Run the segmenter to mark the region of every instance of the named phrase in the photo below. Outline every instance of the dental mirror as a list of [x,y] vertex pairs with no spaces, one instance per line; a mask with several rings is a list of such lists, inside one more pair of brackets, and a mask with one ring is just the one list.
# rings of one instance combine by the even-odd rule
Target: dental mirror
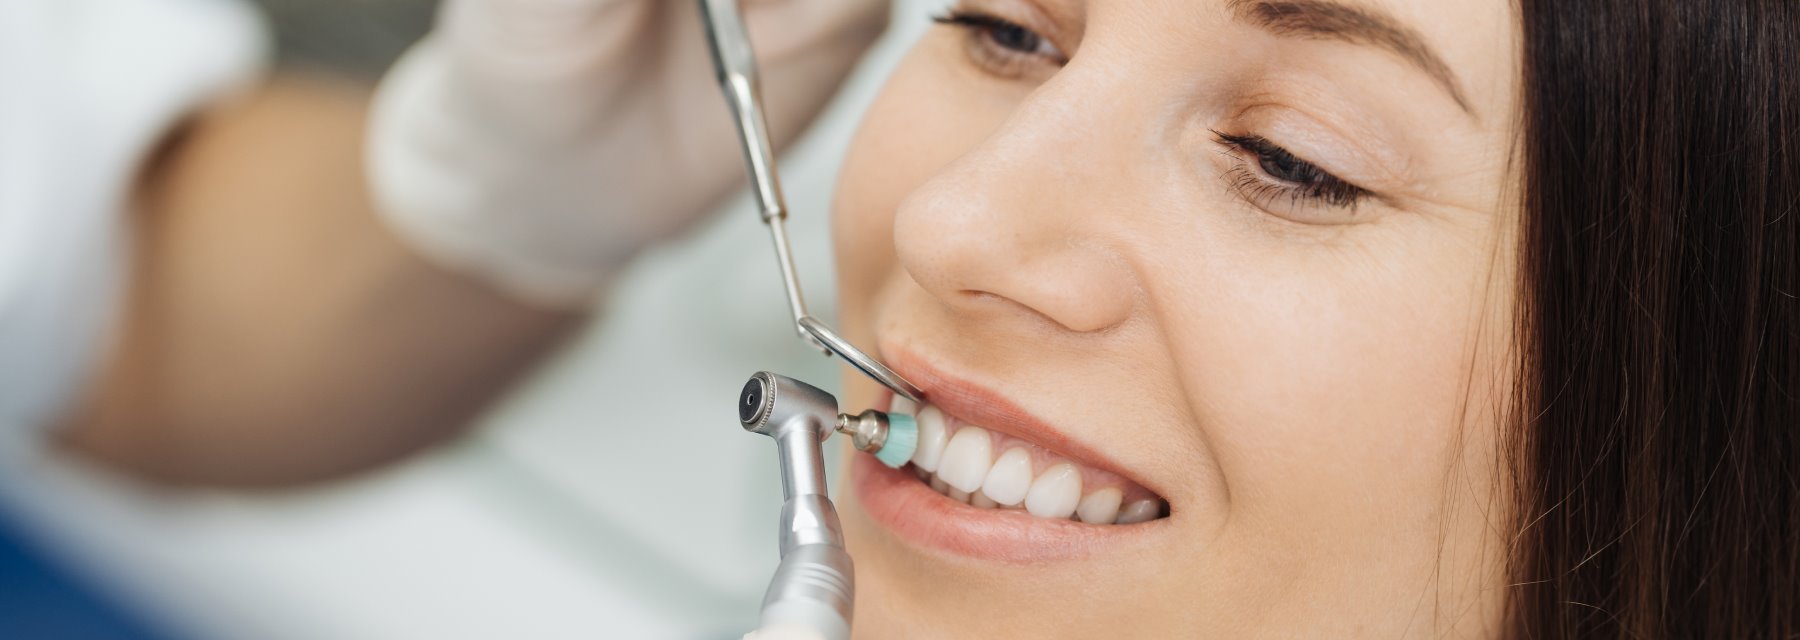
[[918,388],[844,339],[820,320],[811,316],[806,307],[793,260],[785,227],[787,209],[776,174],[776,164],[763,113],[755,59],[735,0],[701,0],[708,39],[719,81],[733,114],[761,217],[770,232],[789,304],[799,335],[829,355],[837,355],[852,366],[902,397],[919,402],[922,394]]

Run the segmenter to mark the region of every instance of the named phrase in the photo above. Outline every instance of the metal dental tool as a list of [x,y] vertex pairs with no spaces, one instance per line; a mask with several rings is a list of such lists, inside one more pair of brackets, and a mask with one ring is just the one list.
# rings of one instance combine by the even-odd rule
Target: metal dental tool
[[776,439],[784,499],[780,520],[779,546],[781,561],[766,590],[762,606],[759,634],[778,629],[801,636],[816,634],[827,640],[847,638],[853,613],[854,574],[835,508],[828,495],[821,444],[835,431],[849,434],[861,450],[876,433],[871,427],[880,424],[879,437],[894,437],[894,443],[875,442],[871,448],[900,456],[897,464],[876,456],[890,466],[899,467],[911,453],[916,432],[911,416],[867,410],[856,416],[838,413],[835,396],[798,380],[764,371],[754,374],[741,390],[736,409],[743,429]]
[[[784,500],[780,522],[780,563],[764,595],[758,636],[848,638],[853,611],[854,575],[835,508],[828,496],[821,445],[835,430],[852,438],[852,445],[891,467],[903,466],[915,450],[918,429],[912,416],[869,411],[855,416],[838,413],[835,397],[806,383],[767,372],[759,372],[744,386],[737,403],[742,428],[776,439],[781,469]],[[775,158],[762,108],[756,62],[735,0],[698,0],[718,78],[735,121],[761,218],[770,231],[789,306],[799,334],[829,355],[834,354],[903,398],[922,403],[921,390],[844,339],[806,309],[785,226],[787,209],[776,175]]]
[[780,545],[781,561],[767,589],[761,611],[760,634],[807,635],[814,632],[826,640],[848,639],[853,610],[854,574],[834,505],[828,497],[821,444],[832,432],[836,422],[852,418],[838,414],[836,400],[831,394],[803,382],[767,372],[758,372],[746,383],[738,400],[738,414],[744,430],[775,438],[782,472],[784,503],[781,514]]
[[792,257],[785,226],[787,208],[776,175],[776,162],[763,113],[756,61],[735,0],[698,0],[719,81],[735,119],[761,218],[770,230],[788,301],[799,334],[829,355],[834,354],[902,397],[918,402],[922,395],[919,389],[848,342],[807,310]]

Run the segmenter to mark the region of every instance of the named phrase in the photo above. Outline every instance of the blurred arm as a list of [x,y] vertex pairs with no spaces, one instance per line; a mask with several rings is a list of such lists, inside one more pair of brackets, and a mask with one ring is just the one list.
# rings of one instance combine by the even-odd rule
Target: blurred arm
[[280,485],[318,480],[369,468],[412,452],[455,433],[561,338],[578,316],[522,306],[470,280],[432,267],[402,246],[373,215],[361,165],[366,94],[362,88],[291,76],[276,79],[249,100],[203,116],[168,143],[140,180],[134,211],[135,252],[118,341],[91,396],[59,434],[69,448],[141,476],[181,484]]

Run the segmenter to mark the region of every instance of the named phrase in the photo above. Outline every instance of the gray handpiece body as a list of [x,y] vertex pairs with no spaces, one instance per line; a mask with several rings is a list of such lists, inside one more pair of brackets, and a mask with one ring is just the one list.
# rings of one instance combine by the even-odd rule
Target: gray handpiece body
[[779,535],[781,561],[765,593],[760,624],[762,628],[798,626],[815,631],[828,640],[847,640],[853,615],[854,573],[852,561],[845,549],[841,527],[835,508],[828,497],[821,444],[833,431],[838,413],[836,400],[830,394],[798,380],[760,371],[745,386],[738,401],[740,422],[746,430],[775,438],[779,455],[784,498]]

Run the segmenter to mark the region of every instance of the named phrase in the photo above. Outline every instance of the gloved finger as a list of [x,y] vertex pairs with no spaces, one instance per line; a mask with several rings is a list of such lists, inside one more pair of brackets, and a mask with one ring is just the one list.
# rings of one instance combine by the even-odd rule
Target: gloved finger
[[632,43],[632,35],[642,33],[670,0],[446,0],[438,12],[436,28],[444,36],[492,55],[521,58],[520,62],[593,60]]

